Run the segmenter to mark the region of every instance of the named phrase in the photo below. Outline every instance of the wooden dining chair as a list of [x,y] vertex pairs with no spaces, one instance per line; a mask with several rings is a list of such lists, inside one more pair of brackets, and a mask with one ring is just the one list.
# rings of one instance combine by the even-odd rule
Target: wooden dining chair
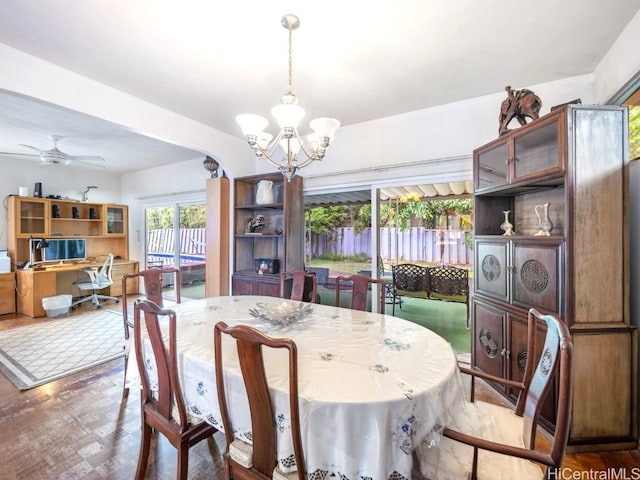
[[[176,328],[176,315],[173,310],[163,309],[150,300],[139,299],[134,302],[134,317],[133,326],[136,357],[142,387],[141,410],[141,442],[135,479],[140,480],[144,478],[147,466],[153,429],[165,436],[178,451],[177,472],[177,479],[187,479],[189,452],[190,447],[203,440],[212,437],[216,428],[187,414],[186,408],[180,385],[177,363]],[[151,344],[157,378],[150,378],[143,350],[142,325],[143,320],[145,330]],[[160,327],[159,317],[168,318],[168,339],[163,338],[164,334]]]
[[377,285],[379,300],[379,313],[385,313],[385,281],[361,275],[351,275],[349,276],[340,276],[336,277],[335,286],[336,297],[335,306],[341,306],[341,293],[347,291],[351,291],[351,300],[350,309],[366,311],[367,305],[368,293],[373,285]]
[[[519,393],[515,409],[473,400],[473,387],[471,394],[471,401],[455,412],[453,421],[443,430],[443,437],[437,447],[422,448],[420,453],[422,473],[428,478],[465,479],[539,479],[559,478],[558,470],[565,454],[569,430],[572,389],[572,368],[573,346],[567,326],[555,316],[542,314],[534,309],[529,309],[528,318],[527,359],[524,374],[521,383],[466,368],[459,368],[463,373],[500,384]],[[549,448],[536,449],[536,437],[538,422],[545,398],[557,378],[558,393],[554,432]],[[536,334],[542,324],[546,326],[546,335],[542,348],[536,349]],[[546,466],[545,475],[538,464]],[[536,350],[541,352],[538,359],[535,354]]]
[[280,276],[280,297],[300,301],[316,303],[321,303],[317,291],[317,281],[315,272],[308,272],[304,270],[295,270],[297,271],[282,272]]
[[175,299],[176,303],[181,303],[181,294],[180,290],[181,278],[179,269],[171,267],[165,267],[161,268],[152,268],[131,274],[126,274],[122,276],[122,303],[124,334],[125,338],[124,369],[125,381],[123,389],[123,397],[127,397],[129,389],[126,385],[126,377],[130,348],[130,331],[134,326],[129,314],[127,296],[127,283],[129,279],[138,278],[143,280],[145,295],[146,299],[151,301],[160,307],[164,307],[163,288],[163,275],[175,275]]
[[[214,331],[214,339],[216,374],[216,385],[227,447],[224,456],[225,477],[246,480],[285,479],[305,480],[305,468],[300,429],[298,398],[297,347],[293,340],[285,338],[271,338],[251,327],[244,325],[229,327],[225,322],[217,322]],[[288,350],[288,359],[289,409],[292,440],[296,472],[284,474],[278,465],[276,450],[276,433],[277,423],[272,405],[263,358],[263,347]],[[222,333],[235,339],[241,372],[248,400],[251,418],[251,445],[234,438],[233,422],[230,417],[225,384],[222,345]]]

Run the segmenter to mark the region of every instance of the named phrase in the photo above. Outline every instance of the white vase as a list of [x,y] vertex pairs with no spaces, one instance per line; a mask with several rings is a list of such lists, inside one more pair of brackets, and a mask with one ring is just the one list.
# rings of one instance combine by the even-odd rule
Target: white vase
[[512,212],[508,210],[502,212],[504,215],[504,221],[500,226],[500,227],[504,232],[503,236],[511,236],[515,234],[513,227],[509,220],[509,213]]
[[256,198],[256,204],[261,205],[272,204],[274,203],[273,182],[269,180],[260,180],[257,187]]

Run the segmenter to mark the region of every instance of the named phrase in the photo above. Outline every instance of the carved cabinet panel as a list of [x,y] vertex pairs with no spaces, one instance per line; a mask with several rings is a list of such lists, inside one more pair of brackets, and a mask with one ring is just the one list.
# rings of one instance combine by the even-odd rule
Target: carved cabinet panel
[[521,238],[512,240],[507,237],[490,236],[476,238],[476,261],[475,290],[480,294],[527,308],[533,307],[558,314],[561,310],[561,294],[560,290],[562,266],[562,239]]

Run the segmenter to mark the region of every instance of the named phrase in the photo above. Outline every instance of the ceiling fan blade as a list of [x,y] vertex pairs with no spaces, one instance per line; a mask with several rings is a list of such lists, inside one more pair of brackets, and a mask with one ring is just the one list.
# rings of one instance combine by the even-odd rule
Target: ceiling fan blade
[[74,161],[79,161],[87,163],[88,162],[103,162],[107,161],[102,157],[98,156],[81,156],[67,155],[67,159]]
[[38,157],[41,155],[37,154],[25,153],[7,152],[0,152],[0,154],[4,155],[19,156],[23,156]]
[[28,145],[24,144],[18,144],[21,146],[32,149],[40,153],[44,151],[43,150],[35,147],[33,146]]

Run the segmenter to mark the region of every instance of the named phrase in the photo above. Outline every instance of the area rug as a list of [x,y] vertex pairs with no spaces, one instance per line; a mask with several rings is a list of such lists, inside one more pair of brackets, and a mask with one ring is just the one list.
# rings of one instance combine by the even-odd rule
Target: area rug
[[18,389],[26,390],[52,381],[122,356],[124,352],[124,333],[121,313],[104,309],[80,313],[67,318],[51,319],[41,323],[7,330],[0,332],[0,372],[13,382]]

